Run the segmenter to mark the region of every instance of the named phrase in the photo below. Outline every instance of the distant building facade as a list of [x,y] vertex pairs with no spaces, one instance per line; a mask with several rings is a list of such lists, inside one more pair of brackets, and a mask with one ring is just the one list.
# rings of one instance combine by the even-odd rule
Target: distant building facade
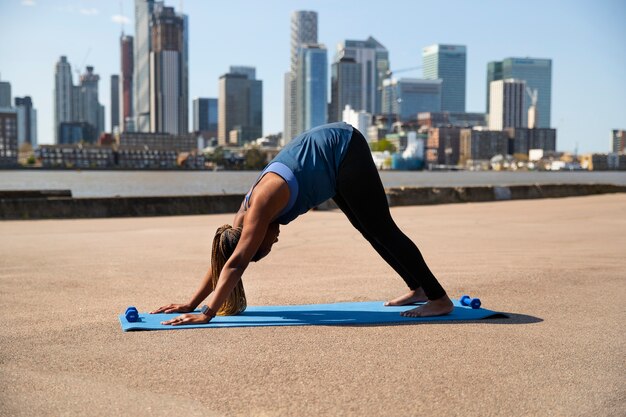
[[298,86],[298,71],[300,52],[300,48],[306,45],[314,45],[318,43],[318,16],[316,11],[294,11],[291,16],[290,57],[290,70],[285,74],[284,83],[284,89],[285,95],[284,106],[285,110],[283,140],[285,144],[298,134],[298,100],[297,96]]
[[460,163],[464,164],[471,161],[488,160],[497,155],[507,155],[509,151],[509,138],[507,132],[503,131],[496,131],[477,128],[475,129],[462,129],[460,132]]
[[73,103],[74,89],[70,64],[67,60],[67,56],[61,56],[55,67],[54,107],[54,132],[55,142],[58,143],[59,129],[61,123],[73,121]]
[[262,120],[262,81],[248,78],[251,74],[234,73],[230,72],[221,76],[219,80],[218,115],[218,143],[223,146],[228,145],[240,146],[261,137],[263,129]]
[[95,128],[90,123],[82,121],[81,122],[75,121],[73,122],[61,122],[59,128],[57,144],[68,144],[89,143],[93,144],[96,142],[98,135]]
[[448,126],[469,128],[479,126],[486,126],[487,118],[484,113],[447,112],[422,112],[417,115],[418,124],[421,126],[432,127],[443,127]]
[[338,79],[337,86],[340,90],[350,89],[350,87],[345,87],[341,84],[345,82],[351,85],[358,81],[360,85],[359,91],[360,99],[353,98],[337,104],[336,108],[340,110],[347,105],[358,111],[363,110],[371,114],[379,114],[382,110],[382,93],[383,81],[389,73],[389,55],[387,49],[377,40],[370,36],[367,40],[346,40],[338,45],[334,63],[348,62],[353,61],[358,71],[358,75],[349,70],[343,74],[342,79]]
[[509,152],[511,154],[523,154],[528,155],[531,149],[540,149],[544,151],[556,151],[556,146],[557,136],[556,129],[550,128],[535,128],[533,129],[521,127],[522,128],[511,128],[505,129],[510,139]]
[[150,109],[151,105],[150,98],[151,77],[150,64],[150,53],[152,49],[152,40],[151,21],[155,3],[153,0],[135,0],[135,5],[134,60],[133,87],[134,91],[133,98],[134,104],[133,104],[135,119],[135,129],[140,132],[150,132]]
[[16,110],[4,107],[6,108],[0,108],[0,166],[5,167],[12,167],[18,165],[18,127],[17,112]]
[[15,97],[15,108],[17,112],[17,119],[18,127],[17,131],[18,137],[18,149],[25,143],[30,144],[34,149],[37,145],[37,113],[34,107],[30,96],[24,97]]
[[193,100],[193,131],[202,133],[207,139],[213,137],[217,138],[218,124],[218,98],[197,98]]
[[176,14],[173,8],[161,6],[159,2],[152,15],[151,26],[152,41],[150,55],[150,131],[155,133],[183,134],[188,132],[188,115],[187,92],[184,87],[185,68],[184,57],[184,21],[182,17]]
[[394,78],[388,78],[383,81],[382,112],[385,114],[395,114],[399,116],[400,121],[416,120],[419,112],[440,112],[442,109],[442,80],[438,79],[434,80],[427,80],[408,78],[403,78],[398,80]]
[[335,122],[340,121],[345,107],[348,106],[353,109],[364,109],[362,102],[362,76],[361,65],[353,58],[344,57],[331,65],[331,100],[329,108],[328,119],[329,122]]
[[[526,88],[530,90],[537,90],[536,127],[541,128],[547,128],[551,127],[551,98],[552,76],[552,59],[524,58],[507,58],[501,61],[496,61],[488,63],[487,70],[487,113],[491,112],[489,99],[490,95],[491,83],[493,81],[508,79],[515,79],[525,81]],[[527,95],[525,102],[525,107],[523,113],[523,118],[522,127],[528,127],[528,111],[532,104]]]
[[111,75],[110,82],[110,121],[111,131],[119,130],[120,126],[120,109],[119,111],[120,97],[119,90],[120,84],[119,79],[119,75],[113,74],[115,75]]
[[611,144],[612,152],[617,153],[625,153],[626,145],[626,130],[615,129],[611,131]]
[[11,107],[12,103],[11,83],[4,81],[0,81],[0,108],[7,108]]
[[490,130],[501,130],[512,127],[527,127],[524,122],[526,109],[525,103],[526,87],[525,81],[513,79],[492,81],[490,91],[490,104],[489,123],[488,125]]
[[119,100],[119,119],[120,131],[126,131],[130,127],[134,127],[133,112],[133,96],[134,92],[133,85],[134,59],[133,49],[134,45],[132,36],[122,35],[120,39],[120,49],[121,55],[120,59],[121,65],[120,75]]
[[371,124],[372,119],[372,115],[364,110],[356,111],[348,105],[346,105],[343,112],[341,120],[351,125],[362,133],[365,139],[369,141],[368,134],[368,129]]
[[436,44],[424,48],[422,53],[423,65],[423,76],[425,79],[434,80],[438,79],[442,80],[442,103],[441,110],[453,112],[465,112],[466,94],[466,47],[462,45],[450,45]]
[[189,151],[197,149],[197,138],[193,133],[189,133],[180,135],[173,135],[165,133],[130,132],[126,132],[119,135],[119,145],[129,147],[142,147],[152,149],[156,149],[182,151]]
[[297,72],[296,95],[297,126],[296,135],[317,126],[327,123],[327,113],[328,109],[327,102],[327,51],[324,45],[314,45],[311,44],[300,47],[299,51]]
[[426,148],[426,162],[430,164],[446,165],[449,166],[458,164],[460,155],[460,136],[461,128],[453,127],[442,127],[438,128],[429,128]]

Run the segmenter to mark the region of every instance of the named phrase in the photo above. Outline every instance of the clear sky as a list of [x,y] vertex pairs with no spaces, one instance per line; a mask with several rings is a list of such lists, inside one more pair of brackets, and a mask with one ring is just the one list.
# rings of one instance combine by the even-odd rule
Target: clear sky
[[[467,45],[467,111],[485,112],[487,62],[508,57],[552,58],[553,62],[552,125],[558,129],[557,148],[571,152],[578,145],[579,152],[608,151],[610,130],[626,127],[626,0],[541,0],[507,1],[503,0],[455,1],[388,0],[384,1],[300,0],[166,0],[165,4],[189,15],[190,33],[190,100],[195,97],[217,97],[219,76],[227,72],[230,65],[248,65],[257,67],[257,78],[264,82],[264,133],[275,133],[283,129],[283,77],[289,67],[291,11],[313,10],[318,12],[318,40],[327,46],[331,63],[338,42],[347,39],[365,39],[371,35],[388,48],[392,70],[421,66],[421,48],[436,43]],[[54,66],[61,55],[66,55],[74,70],[92,64],[100,77],[100,102],[106,106],[106,127],[110,126],[110,75],[119,73],[120,63],[119,40],[121,21],[127,21],[123,31],[132,35],[134,31],[134,0],[0,0],[0,80],[11,82],[13,97],[30,95],[38,112],[38,136],[40,144],[53,143],[53,106]],[[421,70],[399,74],[408,77],[421,77]]]

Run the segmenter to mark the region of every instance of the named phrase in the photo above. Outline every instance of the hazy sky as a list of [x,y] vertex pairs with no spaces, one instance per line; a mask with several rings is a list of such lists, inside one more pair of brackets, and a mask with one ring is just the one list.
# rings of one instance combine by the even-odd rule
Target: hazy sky
[[[552,125],[558,129],[557,146],[559,150],[573,151],[577,144],[579,152],[608,151],[610,129],[626,127],[626,0],[510,1],[444,1],[396,0],[377,1],[303,0],[193,0],[179,1],[167,0],[165,4],[189,15],[190,33],[190,97],[217,97],[219,76],[227,72],[230,65],[248,65],[257,67],[257,78],[264,81],[264,133],[275,133],[283,129],[283,77],[289,66],[291,12],[297,10],[318,11],[319,41],[327,46],[331,63],[338,42],[347,39],[365,39],[371,35],[388,48],[392,70],[421,66],[421,49],[436,42],[467,45],[467,111],[485,112],[487,62],[508,57],[552,58],[553,62]],[[11,82],[13,97],[30,95],[38,112],[38,137],[41,144],[53,142],[53,106],[54,66],[61,55],[66,55],[74,70],[92,64],[100,77],[100,101],[107,107],[106,126],[110,127],[110,75],[119,73],[120,62],[119,41],[121,22],[126,21],[125,34],[134,33],[134,0],[0,0],[0,80]],[[421,77],[421,70],[401,73],[397,76]]]

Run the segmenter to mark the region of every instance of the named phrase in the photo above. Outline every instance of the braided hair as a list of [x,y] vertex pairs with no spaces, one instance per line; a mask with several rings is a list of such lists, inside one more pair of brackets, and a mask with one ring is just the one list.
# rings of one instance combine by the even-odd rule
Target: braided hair
[[[215,289],[221,272],[224,266],[234,251],[238,243],[241,236],[242,228],[240,227],[234,228],[227,224],[218,228],[214,237],[212,246],[211,263],[211,292]],[[243,312],[247,306],[247,301],[241,278],[234,289],[220,308],[217,313],[219,315],[235,315]]]

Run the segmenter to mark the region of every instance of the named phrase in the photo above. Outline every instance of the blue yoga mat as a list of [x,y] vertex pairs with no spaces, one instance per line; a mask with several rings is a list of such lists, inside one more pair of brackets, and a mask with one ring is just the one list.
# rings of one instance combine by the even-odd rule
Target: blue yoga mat
[[183,325],[178,326],[160,325],[162,321],[168,320],[180,314],[156,314],[140,313],[138,322],[128,322],[123,314],[119,318],[123,331],[144,330],[161,330],[226,327],[283,326],[325,325],[397,324],[417,322],[428,322],[471,321],[489,318],[508,318],[505,314],[481,308],[475,309],[461,305],[458,300],[453,300],[454,306],[453,312],[444,316],[419,318],[411,318],[400,316],[400,312],[408,310],[416,306],[386,307],[382,301],[370,302],[350,302],[326,304],[297,305],[283,306],[249,306],[244,313],[234,316],[216,316],[209,324]]

